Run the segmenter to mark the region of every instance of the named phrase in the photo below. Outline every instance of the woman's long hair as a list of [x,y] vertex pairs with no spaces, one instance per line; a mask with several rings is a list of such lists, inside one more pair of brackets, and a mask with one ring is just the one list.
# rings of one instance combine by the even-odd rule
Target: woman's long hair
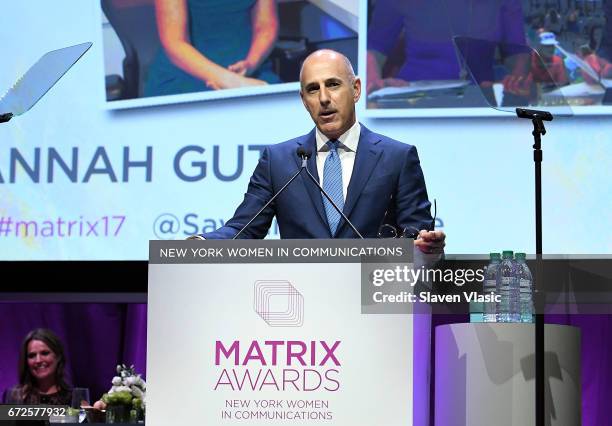
[[60,339],[51,330],[40,328],[32,331],[26,336],[21,347],[19,359],[19,382],[21,389],[21,395],[25,401],[37,387],[36,379],[32,375],[28,363],[28,345],[33,340],[37,340],[46,344],[56,357],[57,363],[54,375],[54,379],[58,392],[70,390],[70,386],[66,382],[64,377],[65,359],[63,346]]

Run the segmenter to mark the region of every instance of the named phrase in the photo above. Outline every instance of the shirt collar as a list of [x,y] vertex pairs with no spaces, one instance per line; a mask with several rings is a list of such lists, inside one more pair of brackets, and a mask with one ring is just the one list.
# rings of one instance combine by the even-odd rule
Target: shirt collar
[[[356,120],[352,127],[338,138],[339,143],[339,148],[349,151],[356,152],[360,134],[360,123]],[[322,133],[317,127],[315,136],[316,140],[317,152],[325,152],[329,150],[327,143],[330,139]]]

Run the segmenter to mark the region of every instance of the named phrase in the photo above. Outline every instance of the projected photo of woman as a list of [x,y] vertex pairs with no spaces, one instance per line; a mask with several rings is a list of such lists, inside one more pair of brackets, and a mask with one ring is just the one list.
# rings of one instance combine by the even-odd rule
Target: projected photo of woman
[[104,57],[104,80],[107,108],[117,109],[262,95],[297,91],[299,84],[299,74],[301,63],[308,54],[318,49],[331,48],[340,52],[357,62],[358,38],[357,2],[347,2],[343,0],[281,0],[100,0],[102,46]]
[[[489,1],[465,0],[378,0],[372,5],[367,37],[367,92],[369,97],[377,90],[388,87],[423,86],[439,81],[459,83],[467,77],[467,70],[461,67],[453,42],[453,36],[460,35],[495,42],[502,51],[502,46],[510,44],[521,45],[525,43],[522,6],[519,0],[493,0]],[[478,56],[494,58],[493,51],[475,52]],[[484,65],[488,69],[493,69],[493,63]],[[409,103],[398,104],[399,107],[406,107]],[[490,50],[495,50],[495,45],[491,44]]]
[[32,331],[26,336],[20,349],[18,370],[19,384],[3,392],[2,403],[7,404],[37,404],[60,405],[70,405],[72,401],[72,391],[64,376],[65,360],[63,344],[51,330],[39,328]]
[[486,115],[492,111],[490,107],[539,106],[566,104],[580,106],[574,113],[587,113],[585,107],[607,106],[601,112],[609,113],[612,98],[608,80],[612,77],[612,29],[612,1],[564,2],[551,2],[511,0],[367,0],[366,92],[367,96],[366,110],[374,117],[425,115],[455,116],[472,115],[476,107]]
[[155,0],[155,9],[158,31],[162,49],[149,67],[145,85],[145,96],[155,96],[261,85],[281,82],[278,76],[273,72],[271,63],[267,59],[276,41],[279,27],[275,0]]
[[[411,81],[453,79],[459,78],[460,70],[452,40],[453,35],[461,35],[503,43],[524,44],[523,15],[520,2],[513,0],[482,2],[470,0],[451,1],[445,0],[426,1],[414,0],[403,2],[396,0],[378,0],[372,12],[372,18],[368,32],[368,87],[376,89],[388,85],[406,84]],[[387,80],[382,76],[382,69],[400,38],[403,49],[402,61],[394,77]]]

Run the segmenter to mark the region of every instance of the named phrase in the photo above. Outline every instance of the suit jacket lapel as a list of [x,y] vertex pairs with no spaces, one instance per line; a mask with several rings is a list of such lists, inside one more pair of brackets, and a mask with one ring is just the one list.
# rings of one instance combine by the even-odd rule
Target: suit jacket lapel
[[[328,230],[329,228],[327,218],[324,209],[322,198],[323,196],[317,187],[303,171],[301,178],[304,185],[319,216]],[[311,174],[316,178],[317,182],[319,181],[316,159],[317,149],[315,135],[315,130],[313,129],[312,131],[298,142],[298,145],[302,145],[306,150],[310,150],[312,154],[307,161],[307,167]],[[296,156],[298,167],[301,167],[301,159]]]
[[[355,161],[351,178],[348,186],[347,197],[343,211],[346,216],[350,219],[350,215],[357,202],[377,163],[382,152],[381,148],[377,146],[380,138],[361,124],[361,132],[358,144]],[[336,234],[344,224],[343,219],[338,227]]]

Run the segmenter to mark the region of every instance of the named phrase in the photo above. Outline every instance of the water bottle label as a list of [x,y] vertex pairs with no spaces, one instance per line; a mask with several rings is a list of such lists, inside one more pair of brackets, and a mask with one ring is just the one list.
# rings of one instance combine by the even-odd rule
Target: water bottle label
[[512,278],[510,277],[502,277],[501,280],[502,289],[507,290],[509,289],[511,284]]
[[484,287],[485,291],[494,291],[496,288],[496,280],[492,279],[494,280],[489,279],[491,280],[485,280],[484,283]]

